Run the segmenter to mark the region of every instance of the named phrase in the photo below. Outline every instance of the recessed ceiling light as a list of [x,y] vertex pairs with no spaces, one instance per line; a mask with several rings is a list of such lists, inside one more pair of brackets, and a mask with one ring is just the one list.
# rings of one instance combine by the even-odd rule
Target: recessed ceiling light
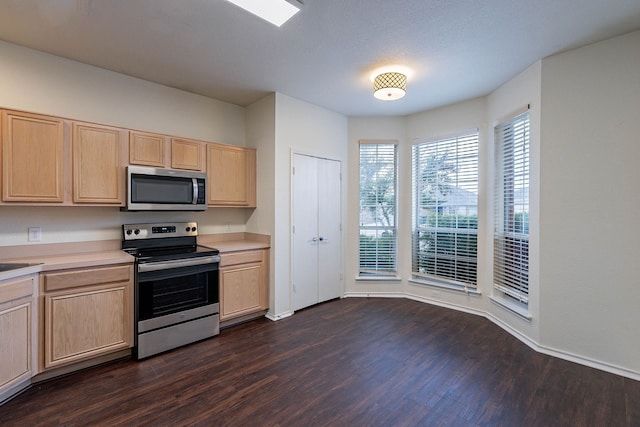
[[300,3],[295,0],[287,1],[289,0],[227,0],[230,2],[267,21],[279,27],[297,13],[300,9]]

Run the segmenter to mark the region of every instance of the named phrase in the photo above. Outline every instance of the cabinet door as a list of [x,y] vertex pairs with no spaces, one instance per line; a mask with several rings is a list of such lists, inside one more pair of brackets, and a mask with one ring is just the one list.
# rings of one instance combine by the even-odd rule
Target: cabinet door
[[171,167],[175,169],[181,169],[201,171],[203,170],[203,146],[202,142],[183,139],[172,138],[171,143]]
[[124,205],[124,193],[123,180],[124,171],[121,159],[122,145],[126,138],[126,131],[122,129],[105,127],[89,124],[73,123],[73,202],[78,203],[115,204]]
[[63,202],[64,194],[64,163],[63,159],[64,143],[64,120],[53,117],[8,111],[3,111],[2,155],[3,159],[3,186],[2,197],[3,201],[31,202]]
[[239,316],[264,309],[263,304],[264,287],[263,284],[263,266],[260,264],[250,264],[224,268],[220,272],[221,306],[220,321]]
[[32,298],[34,290],[35,276],[21,277],[0,282],[0,402],[28,382],[33,373],[33,332],[34,316]]
[[[132,266],[115,267],[94,269],[83,269],[45,275],[44,282],[45,293],[44,298],[44,368],[51,368],[90,358],[131,347],[133,331],[132,286]],[[94,282],[96,285],[86,285]]]
[[255,207],[256,203],[255,187],[256,173],[256,154],[255,150],[238,147],[208,144],[207,151],[208,197],[208,205]]
[[163,167],[165,166],[165,148],[167,137],[163,135],[134,131],[130,131],[129,142],[129,164]]
[[31,377],[31,344],[32,324],[31,320],[32,312],[32,301],[27,301],[19,305],[2,310],[0,310],[0,362],[0,399],[2,396],[2,391],[7,390],[13,386],[27,380]]

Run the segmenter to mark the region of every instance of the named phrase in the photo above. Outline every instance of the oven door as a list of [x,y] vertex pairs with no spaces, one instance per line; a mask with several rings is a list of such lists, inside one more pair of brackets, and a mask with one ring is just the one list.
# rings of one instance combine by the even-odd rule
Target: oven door
[[137,263],[136,308],[137,332],[141,333],[165,327],[170,325],[195,319],[219,313],[219,255],[212,256],[153,262]]

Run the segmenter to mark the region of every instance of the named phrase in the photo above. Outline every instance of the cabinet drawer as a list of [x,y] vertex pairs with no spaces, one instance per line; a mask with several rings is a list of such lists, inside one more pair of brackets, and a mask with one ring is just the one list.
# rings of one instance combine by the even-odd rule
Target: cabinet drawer
[[240,252],[228,254],[222,254],[221,257],[220,267],[223,267],[233,265],[249,263],[258,262],[262,262],[263,258],[263,251],[259,250],[250,251]]
[[50,291],[76,287],[90,285],[95,285],[125,281],[130,281],[132,273],[132,266],[126,265],[112,267],[88,269],[83,269],[68,271],[57,273],[48,273],[44,275],[44,287],[45,291]]
[[25,297],[29,297],[33,294],[34,288],[33,275],[28,277],[24,277],[13,280],[9,280],[3,283],[0,283],[0,304]]

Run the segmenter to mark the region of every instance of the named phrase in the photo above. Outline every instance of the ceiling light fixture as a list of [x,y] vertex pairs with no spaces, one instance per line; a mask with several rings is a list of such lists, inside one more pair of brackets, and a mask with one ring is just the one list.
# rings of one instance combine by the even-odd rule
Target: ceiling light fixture
[[374,80],[374,96],[378,99],[388,101],[400,99],[405,96],[406,92],[407,78],[405,74],[394,72],[386,72],[376,76]]
[[297,13],[300,9],[300,3],[295,0],[287,1],[289,0],[227,0],[230,2],[263,19],[279,27]]

